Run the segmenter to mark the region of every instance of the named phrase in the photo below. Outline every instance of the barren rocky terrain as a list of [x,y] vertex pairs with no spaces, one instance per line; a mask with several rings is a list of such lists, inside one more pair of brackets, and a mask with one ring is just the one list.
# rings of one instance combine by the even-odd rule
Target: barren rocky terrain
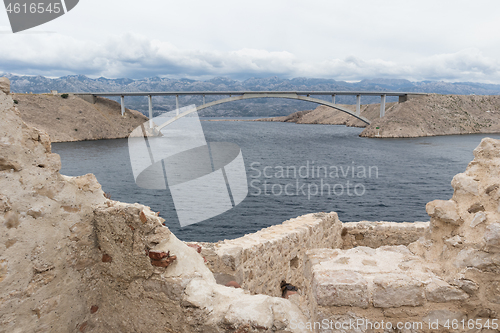
[[122,118],[120,104],[114,101],[103,98],[98,98],[95,104],[89,103],[78,97],[71,95],[65,100],[61,95],[41,94],[12,94],[12,98],[17,102],[16,106],[21,114],[21,118],[28,124],[46,132],[50,135],[52,142],[60,142],[123,138],[127,137],[134,128],[147,121],[147,117],[136,111],[127,109]]
[[[260,119],[262,121],[272,121],[293,122],[303,124],[318,124],[343,125],[359,127],[367,127],[359,136],[368,137],[415,137],[445,135],[484,133],[500,133],[500,96],[450,95],[443,95],[432,94],[425,96],[411,99],[403,103],[387,103],[385,117],[379,119],[380,104],[361,105],[361,115],[367,118],[372,122],[369,126],[357,119],[344,113],[325,106],[320,106],[313,110],[296,112],[288,116]],[[355,111],[355,105],[340,105],[351,110]]]
[[384,118],[373,119],[372,123],[360,134],[365,137],[412,137],[484,133],[500,133],[500,96],[450,95],[439,95],[433,94],[424,97],[412,99],[404,103],[398,104],[387,110]]
[[[292,122],[300,124],[313,124],[336,125],[345,125],[351,127],[365,127],[366,123],[343,112],[326,106],[321,105],[313,110],[299,111],[286,116],[267,118],[258,119],[258,121]],[[372,121],[379,117],[380,109],[380,104],[368,104],[366,105],[361,105],[361,115]],[[355,112],[357,106],[353,105],[338,104],[339,106]],[[396,103],[386,103],[386,109],[393,107]]]

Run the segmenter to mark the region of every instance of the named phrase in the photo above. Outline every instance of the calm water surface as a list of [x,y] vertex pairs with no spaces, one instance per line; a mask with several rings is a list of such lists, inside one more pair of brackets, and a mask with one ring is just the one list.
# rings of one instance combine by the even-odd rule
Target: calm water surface
[[263,122],[215,122],[205,121],[201,123],[208,141],[234,142],[241,147],[247,171],[249,194],[245,200],[230,211],[200,223],[181,228],[179,224],[172,199],[168,190],[146,190],[136,186],[131,169],[126,139],[91,141],[53,144],[53,152],[60,154],[62,161],[62,174],[76,176],[91,173],[95,174],[104,191],[111,193],[112,199],[132,203],[136,202],[149,206],[166,220],[165,224],[182,240],[213,241],[235,238],[307,213],[336,211],[343,222],[363,220],[383,221],[429,221],[425,208],[426,202],[437,199],[449,199],[453,193],[450,183],[454,175],[465,170],[467,165],[473,158],[473,150],[485,136],[500,139],[500,135],[480,135],[450,136],[408,139],[371,139],[358,137],[362,129],[328,125],[309,125]]

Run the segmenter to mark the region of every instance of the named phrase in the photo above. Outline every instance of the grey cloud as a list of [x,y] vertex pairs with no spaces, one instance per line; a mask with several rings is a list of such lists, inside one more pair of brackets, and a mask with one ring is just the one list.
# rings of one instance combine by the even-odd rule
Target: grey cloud
[[498,60],[486,57],[478,49],[465,49],[455,53],[437,55],[404,62],[387,61],[380,59],[365,59],[354,54],[343,59],[329,59],[317,62],[301,59],[287,51],[274,52],[254,49],[242,49],[229,52],[180,49],[169,43],[157,40],[151,40],[141,35],[133,34],[126,34],[110,37],[106,42],[81,41],[71,37],[59,34],[45,35],[2,35],[0,52],[0,71],[22,74],[40,74],[53,76],[71,74],[80,74],[111,77],[121,77],[140,78],[154,76],[189,77],[226,76],[239,79],[251,76],[265,76],[334,78],[340,80],[356,80],[368,78],[404,78],[412,80],[434,79],[438,80],[475,81],[500,83],[500,64]]

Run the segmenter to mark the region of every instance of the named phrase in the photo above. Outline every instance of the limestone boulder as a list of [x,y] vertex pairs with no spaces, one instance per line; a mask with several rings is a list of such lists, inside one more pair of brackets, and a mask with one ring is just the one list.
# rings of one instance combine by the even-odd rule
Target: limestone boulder
[[381,308],[408,306],[418,306],[423,305],[425,301],[424,284],[419,280],[403,274],[378,276],[374,279],[373,302],[374,307],[383,307]]
[[499,272],[500,261],[500,257],[496,254],[470,248],[466,249],[463,249],[459,252],[454,260],[454,265],[459,268],[475,268],[480,271],[493,272]]
[[491,250],[492,249],[500,250],[500,223],[494,223],[492,224],[491,224],[486,227],[486,231],[484,235],[484,239],[487,247]]
[[461,301],[466,300],[469,296],[463,291],[439,279],[435,279],[426,286],[426,297],[428,301],[439,303],[454,301]]
[[0,91],[1,91],[7,95],[10,94],[10,80],[6,77],[0,77]]
[[318,304],[324,306],[352,306],[356,307],[367,308],[369,304],[368,289],[368,281],[359,273],[347,270],[342,270],[338,271],[320,272],[315,274],[313,287]]
[[[467,317],[463,312],[453,311],[448,310],[444,309],[443,310],[434,310],[429,312],[428,315],[423,318],[423,322],[427,325],[435,330],[439,328],[443,328],[448,322],[448,329],[452,325],[449,323],[455,322],[459,322],[466,319]],[[432,326],[434,324],[437,326]]]
[[470,224],[470,227],[473,228],[482,223],[486,221],[487,218],[485,213],[483,212],[476,212]]
[[470,194],[475,195],[479,194],[478,188],[479,184],[479,182],[472,177],[462,173],[455,175],[452,181],[452,186],[457,194]]
[[435,200],[430,202],[426,205],[426,210],[430,217],[437,219],[443,222],[455,225],[460,225],[463,221],[458,213],[458,209],[456,201],[450,200],[445,201],[443,200]]

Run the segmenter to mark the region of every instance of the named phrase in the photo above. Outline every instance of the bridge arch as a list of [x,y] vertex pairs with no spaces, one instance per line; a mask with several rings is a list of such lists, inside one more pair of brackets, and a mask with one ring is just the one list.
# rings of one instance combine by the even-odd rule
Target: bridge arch
[[352,111],[335,104],[317,98],[313,98],[308,96],[302,96],[297,94],[291,93],[277,93],[264,94],[260,93],[256,94],[248,93],[244,93],[246,94],[236,96],[232,96],[228,98],[222,99],[204,104],[197,107],[184,112],[180,114],[159,126],[158,125],[158,130],[160,130],[171,123],[191,113],[213,106],[234,101],[257,98],[281,98],[292,99],[311,102],[322,105],[328,106],[330,107],[346,113],[364,122],[369,125],[370,121],[366,118],[362,116],[358,115]]

